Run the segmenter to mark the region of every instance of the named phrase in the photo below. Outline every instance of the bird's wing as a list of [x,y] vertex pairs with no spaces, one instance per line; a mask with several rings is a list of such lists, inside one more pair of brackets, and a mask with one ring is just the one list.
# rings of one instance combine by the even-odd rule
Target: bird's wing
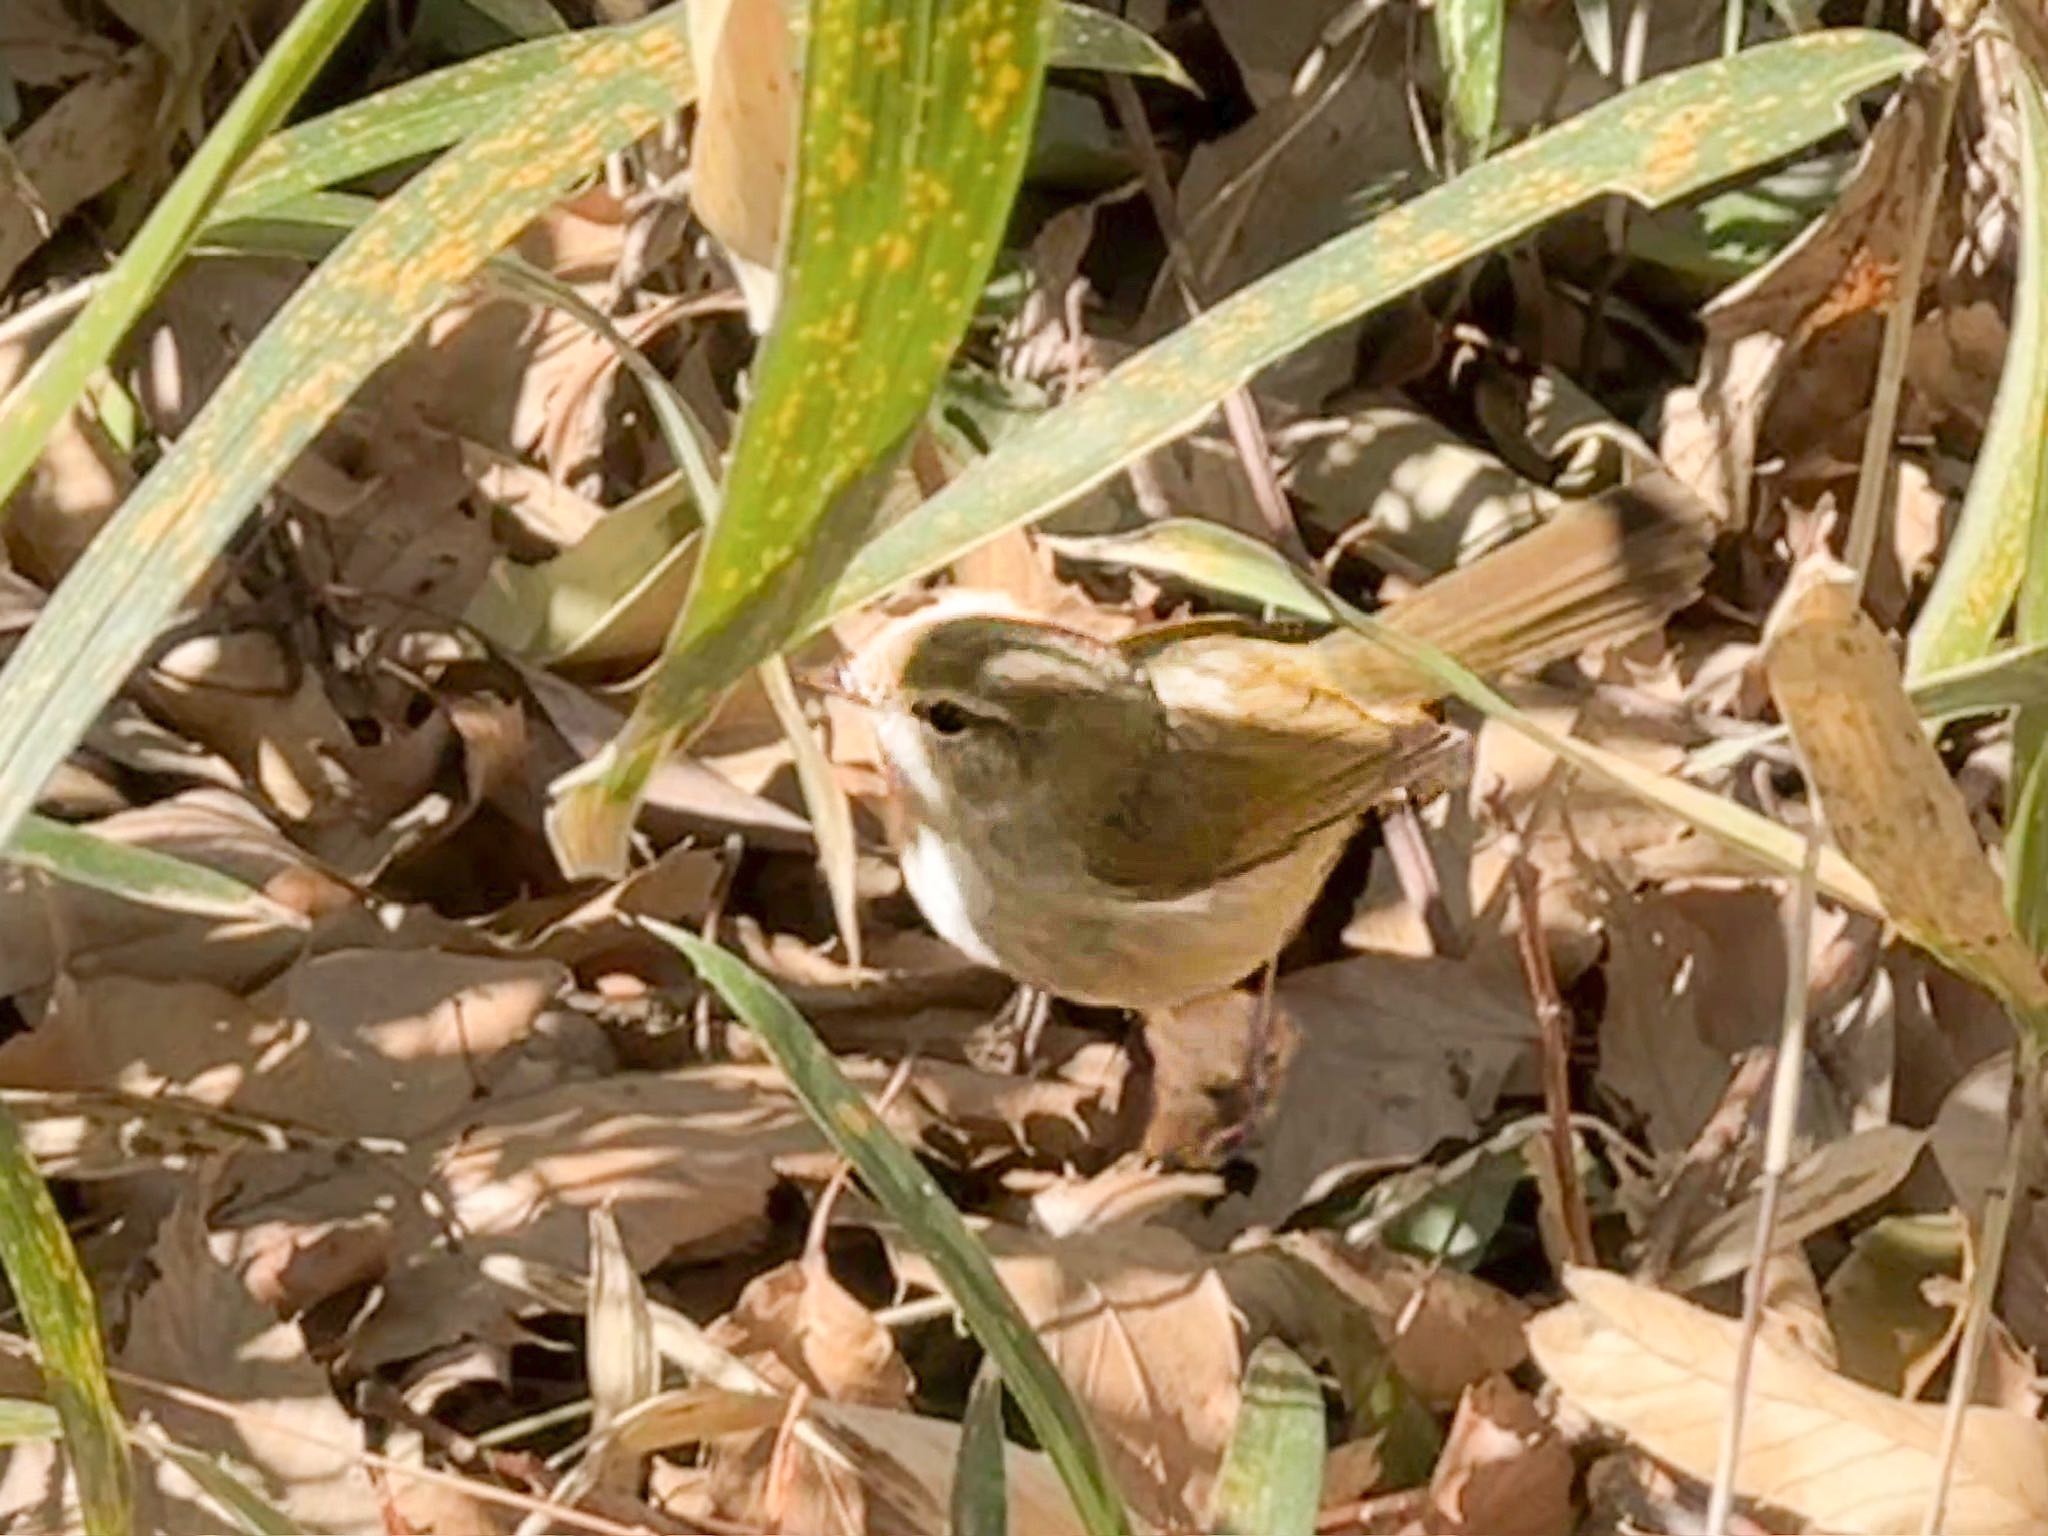
[[1152,655],[1143,666],[1163,709],[1167,732],[1158,749],[1119,780],[1118,793],[1094,810],[1099,834],[1090,840],[1090,874],[1153,899],[1170,899],[1287,853],[1312,833],[1359,814],[1384,797],[1441,767],[1447,731],[1418,707],[1363,708],[1323,681],[1309,648],[1236,636],[1193,635]]

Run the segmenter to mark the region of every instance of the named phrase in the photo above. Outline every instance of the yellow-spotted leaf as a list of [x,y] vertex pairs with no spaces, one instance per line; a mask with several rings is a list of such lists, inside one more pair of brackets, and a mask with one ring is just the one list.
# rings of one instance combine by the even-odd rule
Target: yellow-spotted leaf
[[868,535],[880,486],[925,409],[978,300],[1022,172],[1048,55],[1053,10],[1041,0],[979,0],[970,6],[917,0],[816,0],[810,10],[794,191],[780,259],[781,301],[752,374],[719,515],[665,652],[625,729],[597,759],[559,783],[548,828],[564,870],[581,875],[621,871],[632,817],[651,772],[722,689],[787,642],[800,615],[830,589]]
[[1792,733],[1833,839],[1875,886],[1886,913],[1908,937],[2003,999],[2036,1031],[2048,1025],[2048,982],[2007,915],[2001,884],[1977,838],[1965,801],[1920,723],[1886,639],[1860,606],[1852,573],[1821,558],[1797,568],[1766,629],[1763,661],[1772,696]]

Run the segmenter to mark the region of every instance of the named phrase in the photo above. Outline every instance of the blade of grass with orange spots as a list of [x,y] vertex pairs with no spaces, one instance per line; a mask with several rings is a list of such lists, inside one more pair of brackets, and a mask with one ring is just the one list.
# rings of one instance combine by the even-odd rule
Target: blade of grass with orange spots
[[943,568],[974,547],[1057,510],[1202,421],[1228,393],[1305,343],[1605,193],[1651,207],[1668,205],[1768,165],[1840,128],[1845,100],[1911,70],[1922,54],[1897,36],[1841,29],[1783,41],[1652,79],[1500,154],[1251,283],[1173,334],[1126,359],[1099,384],[1023,426],[924,505],[869,544],[806,618],[806,634],[915,577]]
[[750,376],[751,398],[740,424],[720,511],[662,658],[623,731],[598,757],[558,783],[548,825],[558,859],[572,876],[622,871],[632,819],[651,772],[722,690],[787,642],[795,619],[829,589],[869,535],[878,492],[898,452],[918,423],[978,301],[1022,175],[1048,56],[1053,9],[1042,0],[812,0],[793,191],[781,258],[781,305]]
[[635,26],[607,31],[556,78],[508,103],[495,119],[414,178],[347,239],[281,310],[165,458],[148,475],[65,580],[0,675],[0,842],[11,838],[45,782],[267,488],[375,367],[395,352],[498,248],[603,157],[655,128],[694,88],[679,14],[666,10]]

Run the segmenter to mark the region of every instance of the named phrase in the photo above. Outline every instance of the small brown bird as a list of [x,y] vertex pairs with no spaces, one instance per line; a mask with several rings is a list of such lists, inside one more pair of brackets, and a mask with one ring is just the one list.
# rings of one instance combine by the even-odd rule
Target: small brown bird
[[[1360,819],[1377,803],[1441,769],[1448,733],[1429,711],[1440,690],[1386,647],[1350,630],[1294,641],[1200,625],[1168,627],[1109,644],[1041,622],[940,610],[884,629],[852,662],[853,686],[875,710],[878,742],[909,818],[902,862],[907,884],[932,928],[964,952],[1033,988],[1086,1003],[1142,1009],[1169,1006],[1230,987],[1270,960],[1291,936]],[[1386,608],[1381,621],[1485,674],[1533,667],[1652,628],[1695,596],[1707,565],[1700,525],[1670,510],[1685,499],[1667,482],[1638,485],[1565,508],[1542,527]]]

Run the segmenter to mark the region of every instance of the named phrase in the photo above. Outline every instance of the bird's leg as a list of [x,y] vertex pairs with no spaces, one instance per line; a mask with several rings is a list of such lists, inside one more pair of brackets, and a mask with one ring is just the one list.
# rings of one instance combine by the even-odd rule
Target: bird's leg
[[1035,1064],[1042,1037],[1050,1012],[1051,994],[1021,983],[991,1022],[986,1034],[985,1059],[989,1070],[1018,1073],[1028,1070]]

